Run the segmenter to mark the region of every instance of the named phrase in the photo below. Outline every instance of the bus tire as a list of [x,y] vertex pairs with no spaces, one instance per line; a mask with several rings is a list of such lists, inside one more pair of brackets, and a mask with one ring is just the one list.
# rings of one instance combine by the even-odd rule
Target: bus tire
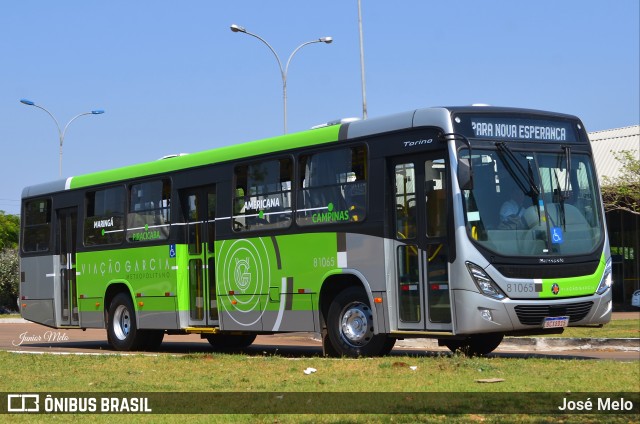
[[459,351],[468,357],[486,355],[494,351],[499,346],[503,339],[504,335],[500,333],[488,333],[484,334],[479,334],[470,336],[464,340],[456,340],[446,341],[442,343],[453,352]]
[[468,355],[473,356],[480,355],[484,355],[488,354],[492,352],[499,346],[503,339],[504,335],[500,333],[487,333],[485,334],[478,334],[470,337],[469,347],[469,351]]
[[384,356],[389,355],[392,350],[396,342],[396,339],[388,336],[383,347],[379,355]]
[[140,346],[142,350],[157,350],[161,346],[164,336],[164,330],[138,330],[139,334],[142,338]]
[[332,349],[326,350],[338,356],[353,357],[384,355],[390,351],[395,341],[391,341],[386,334],[374,334],[373,321],[373,315],[366,292],[361,287],[349,287],[338,294],[330,305],[327,318],[327,328],[328,342],[332,345]]
[[222,334],[208,334],[206,337],[209,342],[215,350],[226,351],[240,350],[249,346],[257,339],[255,334],[238,335]]
[[128,294],[124,293],[118,293],[113,299],[109,307],[107,329],[107,338],[110,344],[115,350],[124,351],[136,350],[141,346],[143,337],[137,329],[135,311],[132,301]]

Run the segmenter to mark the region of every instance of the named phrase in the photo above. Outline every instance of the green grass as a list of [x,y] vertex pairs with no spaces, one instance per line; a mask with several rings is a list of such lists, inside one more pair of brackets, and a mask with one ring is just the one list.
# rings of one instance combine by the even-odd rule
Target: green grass
[[[640,368],[637,361],[629,362],[594,360],[523,358],[467,358],[459,355],[431,357],[391,357],[368,359],[330,359],[317,357],[289,359],[277,356],[254,356],[222,354],[196,354],[177,356],[163,354],[156,356],[131,355],[121,356],[34,355],[0,352],[0,391],[25,392],[212,392],[479,392],[485,391],[513,393],[522,392],[640,392]],[[136,416],[138,422],[250,422],[419,422],[436,421],[459,422],[600,422],[604,416],[528,416],[524,407],[522,415],[374,415],[236,415],[232,416],[172,415]],[[12,422],[38,422],[57,418],[64,422],[102,422],[107,416],[52,415],[12,416]],[[637,422],[637,416],[606,416],[608,422]],[[500,383],[482,384],[476,380],[502,378]],[[318,371],[308,376],[302,372],[309,366]]]
[[[640,369],[637,362],[604,361],[536,358],[468,358],[460,355],[435,357],[390,357],[366,359],[332,359],[317,357],[290,359],[277,356],[248,356],[240,354],[195,354],[176,356],[163,354],[156,356],[134,355],[111,356],[41,355],[0,352],[0,382],[10,382],[10,390],[25,391],[132,391],[272,391],[364,391],[404,392],[419,391],[453,392],[486,390],[507,392],[536,391],[543,392],[586,391],[640,391]],[[475,379],[500,378],[506,380],[500,384],[479,385]],[[308,367],[316,368],[318,372],[307,376],[302,371]],[[601,378],[604,374],[616,378]],[[417,366],[416,371],[411,370],[409,366]]]
[[17,415],[7,415],[11,423],[48,423],[54,422],[69,423],[102,423],[109,424],[115,422],[162,424],[178,423],[182,424],[219,423],[223,424],[236,423],[276,424],[285,423],[299,424],[350,423],[442,423],[465,424],[473,423],[484,424],[512,424],[516,423],[531,424],[573,424],[577,423],[596,424],[607,423],[618,424],[638,423],[637,419],[631,415],[557,415],[551,416],[529,415],[481,415],[473,414],[451,415],[436,414],[424,415],[375,415],[371,414],[349,415],[275,415],[271,414],[255,415],[148,415],[95,415],[45,414],[37,416]]
[[[640,368],[637,361],[631,362],[530,358],[467,358],[459,355],[436,357],[392,357],[369,359],[284,358],[276,356],[255,356],[219,354],[201,354],[178,356],[163,355],[155,356],[130,355],[124,356],[66,356],[0,353],[0,392],[157,392],[260,392],[281,391],[302,392],[482,392],[640,392]],[[346,415],[254,414],[232,415],[129,415],[127,420],[144,423],[302,423],[388,422],[399,423],[432,422],[477,423],[597,423],[601,422],[626,423],[640,422],[635,415],[525,415],[526,406],[520,415],[463,414],[457,415],[378,415],[356,414]],[[563,334],[549,337],[608,338],[640,338],[640,320],[613,320],[602,328],[567,328]],[[115,415],[95,415],[47,414],[43,415],[7,415],[12,423],[58,422],[113,422]],[[480,384],[475,380],[497,378],[505,380],[492,384]],[[308,367],[317,368],[317,372],[308,376],[302,372]],[[20,318],[16,315],[2,315],[0,318]],[[413,372],[408,366],[417,366]]]

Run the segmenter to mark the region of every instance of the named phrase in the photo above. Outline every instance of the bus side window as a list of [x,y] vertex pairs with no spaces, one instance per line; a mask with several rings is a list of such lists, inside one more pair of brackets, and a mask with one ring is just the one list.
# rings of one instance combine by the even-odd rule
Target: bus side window
[[434,160],[429,160],[425,162],[425,178],[427,214],[427,237],[442,237],[446,236],[447,222],[447,201],[446,178],[446,165],[444,159],[438,159]]
[[252,163],[247,165],[239,165],[235,167],[235,181],[233,226],[235,231],[244,231],[260,229],[285,228],[290,225],[292,209],[291,198],[291,184],[293,172],[293,162],[291,158],[283,158]]
[[124,239],[125,191],[123,187],[113,187],[105,189],[88,192],[86,196],[86,206],[84,224],[84,242],[85,246],[95,246],[121,243]]
[[395,170],[395,202],[396,224],[397,239],[415,239],[417,232],[416,198],[415,193],[415,169],[413,163],[405,163],[396,165]]
[[364,147],[360,146],[353,148],[343,148],[302,156],[300,160],[300,174],[301,178],[298,184],[298,205],[297,222],[301,225],[308,225],[351,222],[356,222],[364,220],[366,216],[367,180],[367,155]]
[[171,196],[171,185],[169,180],[155,180],[131,185],[129,190],[130,200],[129,212],[127,216],[127,240],[131,242],[137,242],[159,240],[167,239],[169,235]]
[[36,252],[47,252],[50,248],[51,203],[51,199],[36,199],[25,203],[24,210],[25,220],[23,230],[23,250],[25,253]]

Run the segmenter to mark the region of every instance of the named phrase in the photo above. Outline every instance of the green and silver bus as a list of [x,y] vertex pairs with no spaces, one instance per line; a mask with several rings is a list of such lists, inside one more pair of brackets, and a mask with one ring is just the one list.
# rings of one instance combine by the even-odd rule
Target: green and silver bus
[[166,334],[199,333],[218,349],[241,348],[251,344],[256,336],[287,332],[321,333],[325,354],[352,357],[388,354],[398,338],[436,338],[442,346],[472,354],[493,352],[505,335],[530,335],[562,332],[566,326],[604,325],[611,319],[611,260],[601,198],[589,140],[581,120],[569,115],[522,109],[474,106],[427,108],[363,121],[330,123],[308,131],[74,177],[25,188],[22,197],[20,306],[23,318],[55,328],[106,328],[109,344],[116,350],[157,349]]

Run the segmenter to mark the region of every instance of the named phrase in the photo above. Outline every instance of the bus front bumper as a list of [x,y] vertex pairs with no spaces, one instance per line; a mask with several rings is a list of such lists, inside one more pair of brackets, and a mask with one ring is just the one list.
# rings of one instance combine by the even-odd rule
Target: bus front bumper
[[600,325],[608,323],[611,319],[612,297],[610,289],[602,295],[594,295],[574,298],[525,300],[521,299],[508,299],[498,300],[490,298],[479,293],[465,290],[454,290],[453,295],[455,306],[455,334],[494,333],[502,333],[507,334],[512,332],[543,333],[550,330],[543,327],[544,318],[569,316],[569,326],[577,326]]

